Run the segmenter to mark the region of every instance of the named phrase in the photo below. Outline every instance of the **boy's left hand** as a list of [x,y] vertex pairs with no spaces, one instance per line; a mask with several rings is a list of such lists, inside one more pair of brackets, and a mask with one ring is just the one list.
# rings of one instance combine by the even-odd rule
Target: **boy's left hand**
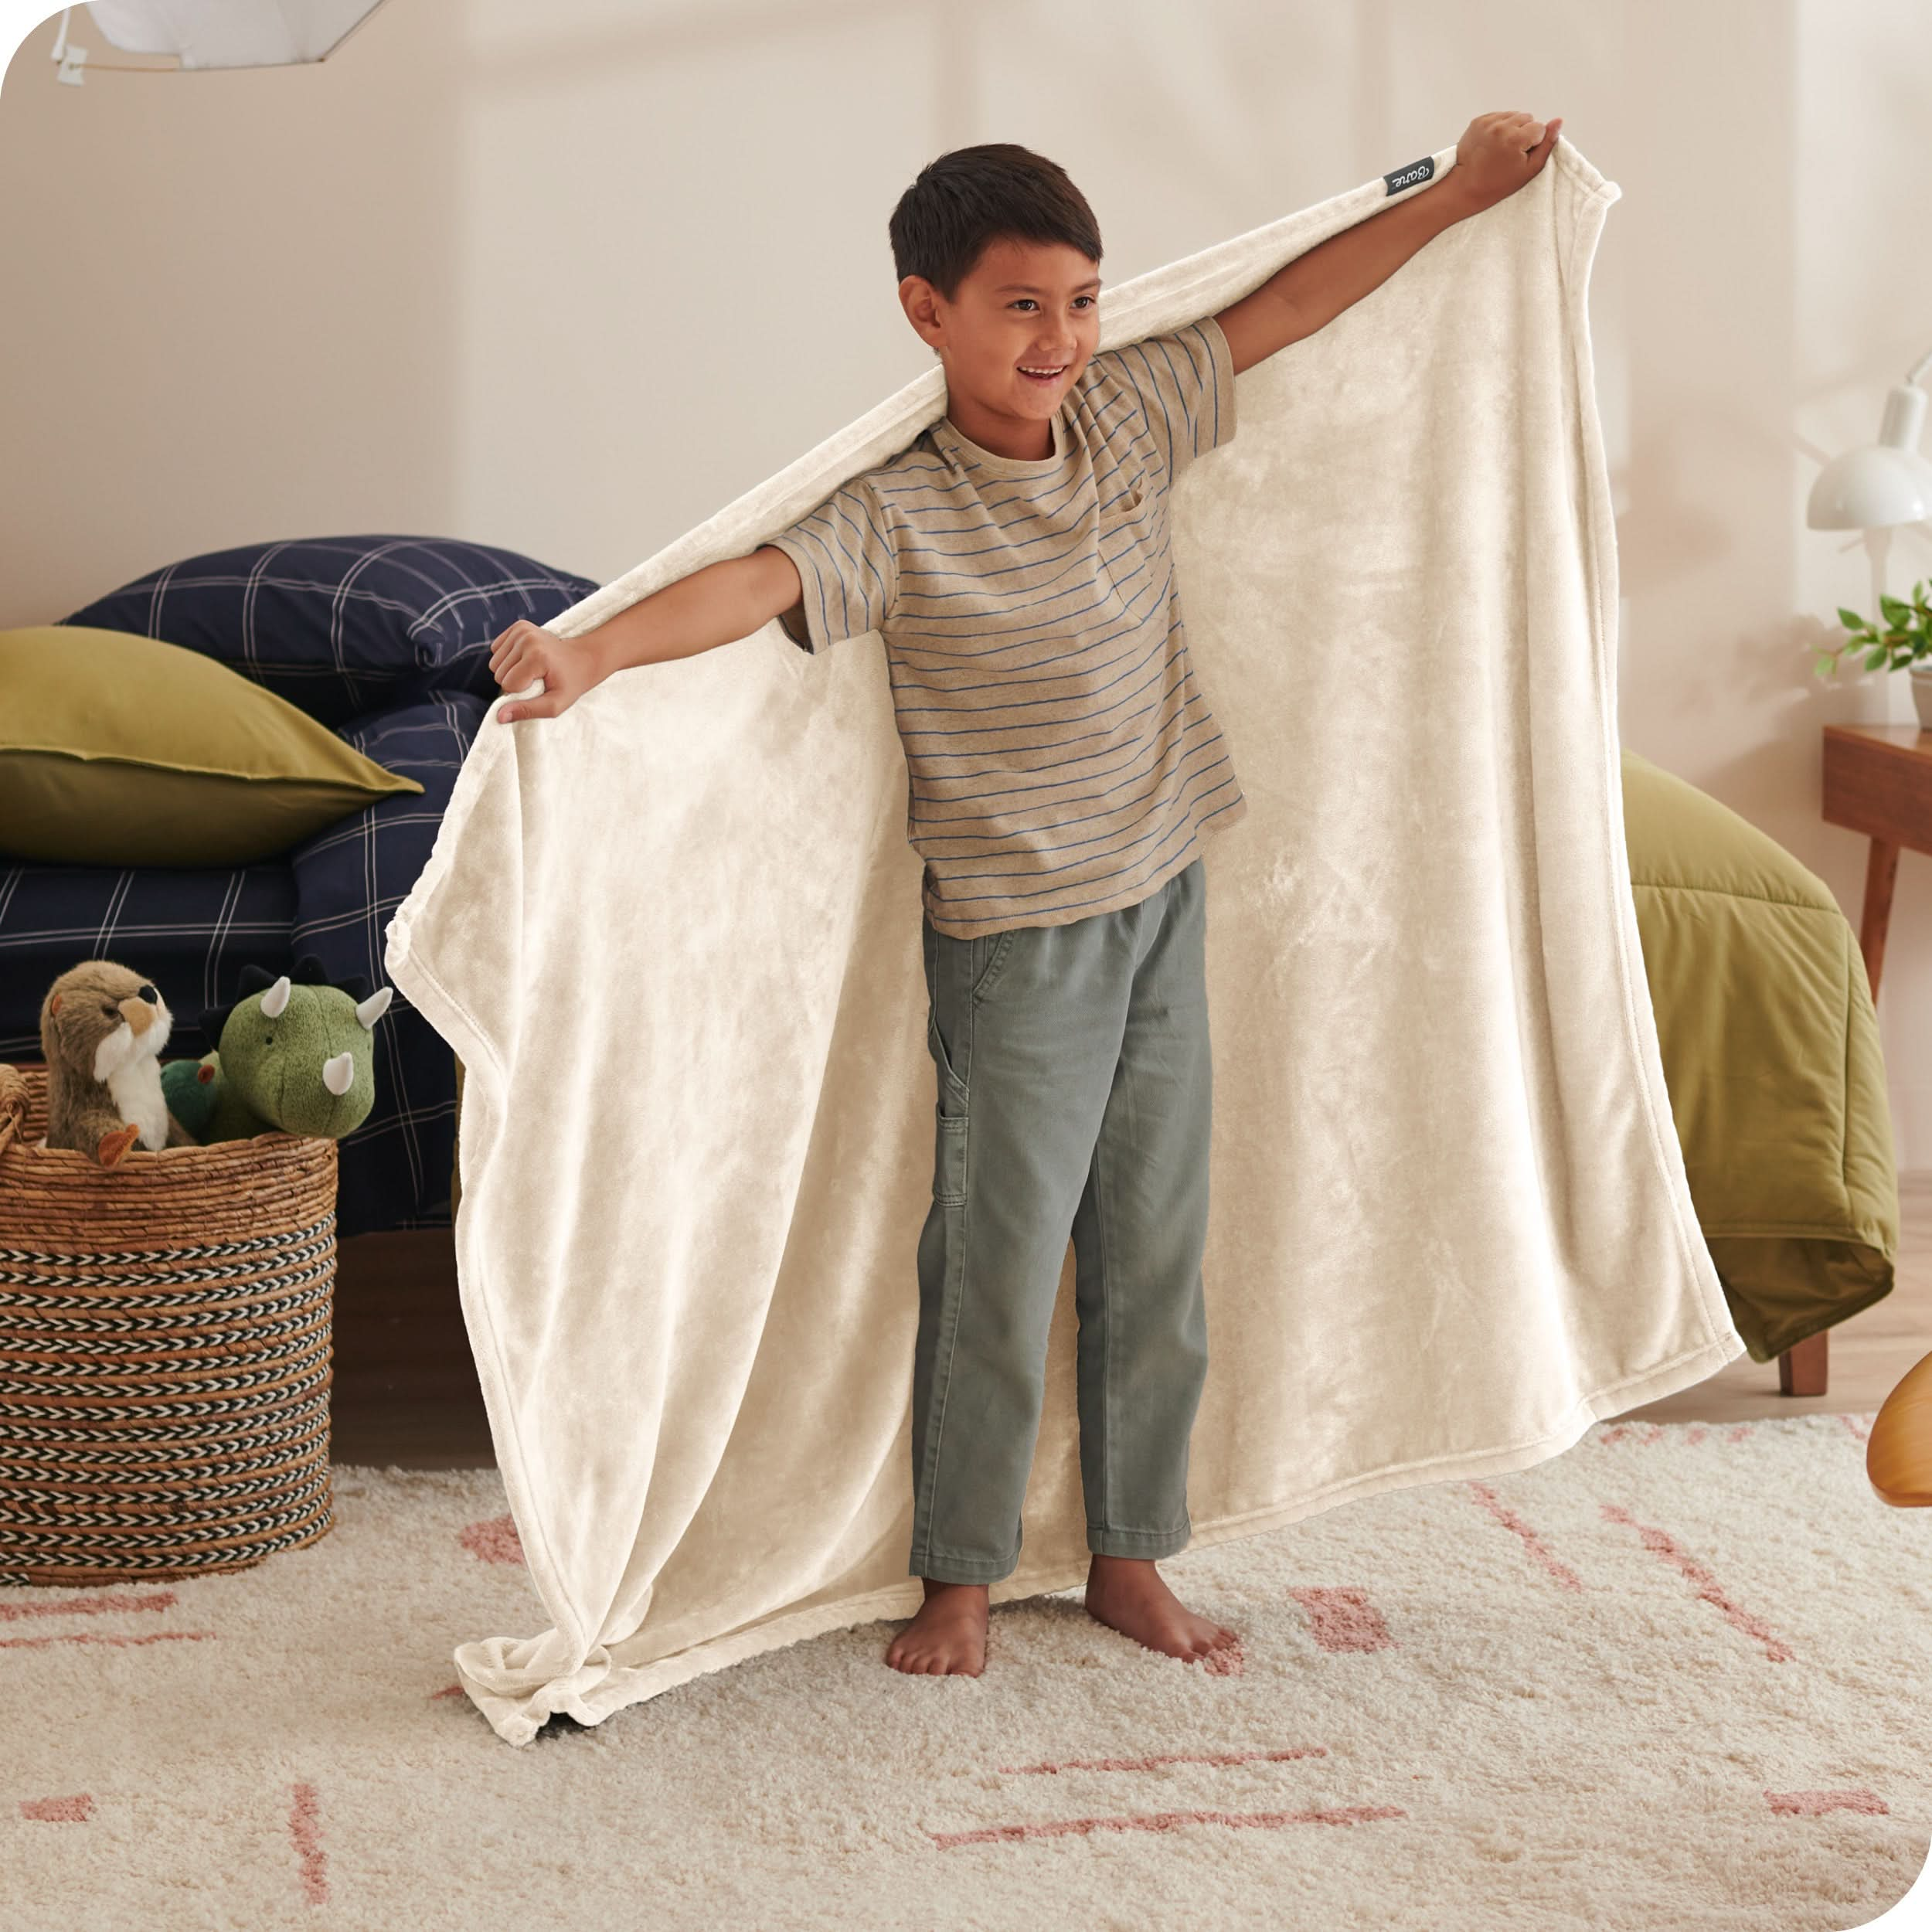
[[1560,116],[1543,124],[1526,112],[1495,112],[1475,117],[1458,143],[1456,165],[1451,177],[1475,210],[1487,207],[1505,198],[1539,173],[1563,125]]

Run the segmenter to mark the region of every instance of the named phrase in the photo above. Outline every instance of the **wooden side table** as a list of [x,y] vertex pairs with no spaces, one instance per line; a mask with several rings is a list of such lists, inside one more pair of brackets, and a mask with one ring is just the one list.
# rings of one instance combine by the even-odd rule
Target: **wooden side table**
[[[1828,725],[1823,730],[1822,815],[1826,821],[1864,834],[1870,839],[1859,937],[1870,992],[1877,998],[1900,852],[1905,848],[1932,854],[1932,734],[1914,724]],[[1794,1395],[1823,1394],[1828,1372],[1827,1331],[1798,1345],[1780,1356],[1781,1390]]]
[[1876,1000],[1900,852],[1903,848],[1932,853],[1932,734],[1914,725],[1826,725],[1823,735],[1823,817],[1826,821],[1864,833],[1871,838],[1859,938],[1872,995]]

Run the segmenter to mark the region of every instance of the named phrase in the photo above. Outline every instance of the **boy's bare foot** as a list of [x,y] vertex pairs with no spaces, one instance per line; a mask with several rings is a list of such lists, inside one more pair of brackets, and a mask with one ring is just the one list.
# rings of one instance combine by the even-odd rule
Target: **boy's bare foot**
[[910,1622],[889,1645],[885,1660],[888,1665],[910,1674],[981,1674],[985,1664],[989,1587],[984,1584],[955,1583],[923,1578],[925,1600]]
[[1094,1553],[1085,1592],[1085,1607],[1098,1621],[1157,1651],[1192,1662],[1236,1642],[1236,1634],[1187,1609],[1175,1596],[1151,1560],[1117,1557]]

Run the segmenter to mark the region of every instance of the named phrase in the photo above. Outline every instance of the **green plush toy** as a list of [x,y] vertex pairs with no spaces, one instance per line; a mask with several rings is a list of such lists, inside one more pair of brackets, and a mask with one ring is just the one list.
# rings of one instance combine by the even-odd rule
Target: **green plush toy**
[[203,1012],[202,1031],[219,1043],[199,1062],[180,1060],[163,1064],[161,1083],[169,1109],[199,1143],[208,1144],[277,1131],[341,1140],[362,1122],[374,1106],[373,1029],[393,996],[387,985],[372,994],[361,975],[332,984],[318,957],[304,954],[291,975],[273,977],[257,964],[244,966],[235,1004]]

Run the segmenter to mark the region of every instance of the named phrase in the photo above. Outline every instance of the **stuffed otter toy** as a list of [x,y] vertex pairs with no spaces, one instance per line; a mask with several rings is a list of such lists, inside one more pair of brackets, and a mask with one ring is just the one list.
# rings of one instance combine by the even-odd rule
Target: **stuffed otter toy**
[[56,978],[42,1006],[40,1039],[47,1070],[47,1148],[78,1150],[113,1169],[136,1143],[151,1151],[196,1142],[169,1110],[162,1093],[158,1056],[172,1030],[172,1015],[151,980],[111,960],[92,958],[70,968]]

